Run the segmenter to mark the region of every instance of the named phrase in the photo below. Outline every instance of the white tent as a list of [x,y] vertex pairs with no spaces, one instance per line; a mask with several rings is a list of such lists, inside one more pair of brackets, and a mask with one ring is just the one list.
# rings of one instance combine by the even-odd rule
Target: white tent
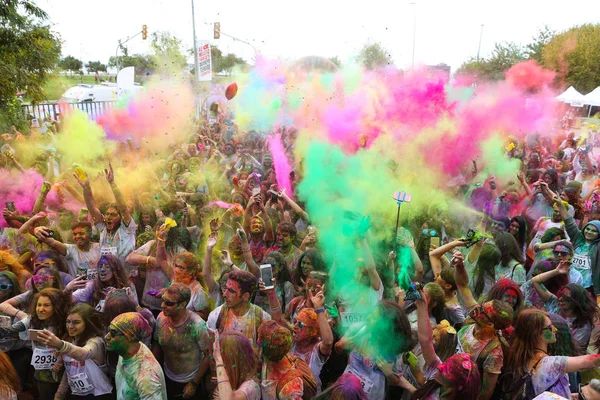
[[569,103],[570,105],[578,107],[582,107],[583,105],[584,96],[580,93],[572,86],[564,92],[555,98],[558,100],[565,103]]
[[583,97],[583,104],[593,106],[600,106],[600,86],[599,86],[591,92]]

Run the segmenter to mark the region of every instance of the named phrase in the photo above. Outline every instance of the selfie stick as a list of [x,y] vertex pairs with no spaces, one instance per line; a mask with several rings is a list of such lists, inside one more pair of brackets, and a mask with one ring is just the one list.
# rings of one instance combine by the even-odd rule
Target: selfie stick
[[397,215],[395,232],[394,241],[394,247],[395,249],[395,244],[397,240],[397,234],[399,226],[399,220],[401,204],[404,203],[410,203],[412,200],[412,196],[404,191],[396,191],[395,193],[394,191],[393,199],[397,201]]

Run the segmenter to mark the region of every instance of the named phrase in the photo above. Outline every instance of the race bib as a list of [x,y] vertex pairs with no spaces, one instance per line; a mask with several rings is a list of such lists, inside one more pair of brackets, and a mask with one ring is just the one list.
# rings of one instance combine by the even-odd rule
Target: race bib
[[67,375],[69,385],[73,394],[78,394],[85,393],[89,392],[95,388],[90,382],[86,373],[84,372],[73,376]]
[[98,303],[95,308],[97,311],[102,312],[104,311],[105,299],[100,299]]
[[32,355],[31,364],[36,370],[49,370],[53,368],[57,361],[55,354],[55,349],[49,349],[35,348]]
[[342,323],[347,327],[361,324],[364,320],[364,314],[360,313],[352,312],[340,312]]
[[591,264],[589,256],[585,255],[575,254],[572,260],[572,265],[579,269],[590,269],[591,265]]
[[95,280],[98,274],[97,269],[87,269],[86,274],[86,280],[91,281]]
[[368,378],[363,376],[355,369],[351,367],[348,370],[348,372],[354,375],[358,378],[365,393],[368,395],[372,389],[374,385],[374,383]]
[[101,255],[112,255],[117,256],[117,247],[103,247],[99,250],[101,251]]

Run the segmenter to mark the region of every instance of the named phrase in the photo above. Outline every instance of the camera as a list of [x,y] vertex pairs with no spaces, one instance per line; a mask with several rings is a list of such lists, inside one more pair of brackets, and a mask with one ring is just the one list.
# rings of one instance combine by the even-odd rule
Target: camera
[[415,301],[421,299],[421,296],[419,292],[422,288],[421,284],[418,282],[411,282],[405,294],[404,299],[406,301],[410,300],[411,301]]

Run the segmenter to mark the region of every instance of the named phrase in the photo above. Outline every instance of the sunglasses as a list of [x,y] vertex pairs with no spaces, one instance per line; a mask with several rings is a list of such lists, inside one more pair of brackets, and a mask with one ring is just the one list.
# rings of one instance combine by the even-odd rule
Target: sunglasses
[[479,305],[475,307],[470,311],[469,316],[474,319],[476,319],[480,316],[482,315],[486,317],[488,321],[492,322],[491,321],[491,319],[489,315],[484,310],[482,305]]
[[433,229],[423,229],[422,234],[425,235],[430,235],[432,237],[437,236],[437,231]]
[[307,325],[300,321],[297,322],[299,328],[302,329]]
[[542,329],[543,331],[548,330],[552,331],[556,328],[551,324],[550,325]]
[[566,256],[570,255],[570,252],[568,251],[553,251],[554,254],[558,256]]
[[5,291],[9,290],[12,286],[13,288],[13,284],[0,284],[0,290]]
[[163,298],[162,297],[162,302],[166,304],[167,306],[171,307],[177,305],[179,302],[168,301]]
[[123,336],[125,335],[121,332],[115,329],[110,329],[109,332],[108,332],[111,337]]

